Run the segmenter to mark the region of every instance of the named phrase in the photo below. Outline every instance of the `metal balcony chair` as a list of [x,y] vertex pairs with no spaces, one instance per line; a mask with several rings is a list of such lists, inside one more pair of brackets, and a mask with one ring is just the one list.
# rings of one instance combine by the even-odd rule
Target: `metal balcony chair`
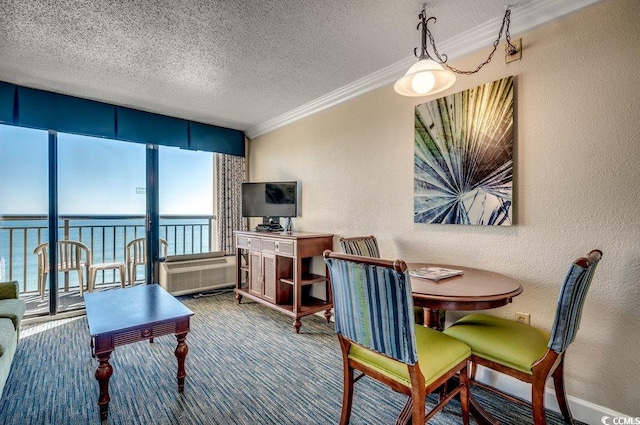
[[[73,271],[77,271],[80,297],[83,295],[85,278],[85,273],[88,273],[88,269],[91,264],[91,257],[89,248],[84,244],[78,241],[62,240],[58,242],[58,272],[62,272],[67,273]],[[37,246],[34,250],[34,254],[37,255],[38,265],[38,288],[41,299],[44,299],[46,278],[50,271],[49,256],[49,243],[45,242]],[[65,292],[68,291],[68,284],[65,280]],[[88,283],[88,274],[86,280]]]
[[473,314],[463,317],[443,332],[471,346],[473,368],[472,379],[473,383],[503,396],[512,401],[528,404],[524,401],[508,395],[492,387],[474,381],[476,365],[480,365],[511,376],[531,385],[531,406],[535,425],[547,424],[544,403],[545,383],[549,377],[553,377],[556,397],[565,421],[574,423],[566,398],[563,369],[566,349],[574,340],[579,327],[584,301],[597,265],[602,256],[602,251],[592,250],[587,257],[575,260],[570,266],[560,291],[554,323],[550,334],[544,330],[502,318],[483,314]]
[[[343,397],[340,424],[348,424],[350,420],[355,382],[366,375],[410,397],[400,414],[399,421],[411,418],[413,424],[423,424],[444,407],[454,396],[459,395],[462,408],[462,418],[465,425],[469,422],[468,378],[467,369],[471,349],[465,344],[438,331],[415,324],[413,318],[413,305],[411,287],[406,265],[402,260],[393,261],[333,253],[327,250],[323,254],[329,270],[333,296],[336,332],[342,353],[343,365]],[[459,372],[459,383],[447,394],[443,393],[437,405],[426,413],[426,396],[442,386]],[[354,370],[360,371],[360,376],[354,377]]]
[[[146,250],[146,238],[139,238],[133,240],[126,245],[125,254],[126,267],[128,275],[128,281],[131,286],[135,285],[137,266],[146,266],[147,261]],[[165,239],[160,239],[161,253],[162,257],[166,257],[168,250],[168,243]]]

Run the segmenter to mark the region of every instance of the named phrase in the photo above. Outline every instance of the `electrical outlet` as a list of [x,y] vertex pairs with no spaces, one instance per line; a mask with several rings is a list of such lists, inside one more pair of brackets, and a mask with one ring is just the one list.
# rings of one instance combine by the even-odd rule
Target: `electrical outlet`
[[515,315],[516,321],[523,324],[530,325],[530,314],[526,313],[516,312]]

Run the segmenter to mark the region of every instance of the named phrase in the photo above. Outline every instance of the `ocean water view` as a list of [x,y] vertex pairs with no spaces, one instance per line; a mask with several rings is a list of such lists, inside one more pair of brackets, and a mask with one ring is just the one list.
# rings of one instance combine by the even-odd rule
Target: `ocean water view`
[[[18,280],[20,287],[20,293],[37,292],[38,267],[37,256],[33,253],[37,246],[48,241],[48,221],[42,217],[0,216],[0,278],[4,271],[4,280]],[[145,236],[144,217],[111,216],[107,217],[95,216],[84,216],[80,218],[66,217],[59,219],[58,234],[60,240],[64,239],[82,242],[90,249],[91,263],[116,262],[125,262],[125,246],[131,241]],[[189,254],[210,251],[212,220],[212,216],[180,217],[160,217],[160,237],[168,242],[168,255]],[[120,280],[113,270],[96,275],[96,283],[107,283]],[[76,272],[70,272],[68,276],[70,288],[79,286]],[[138,267],[136,279],[144,278],[144,268]],[[64,279],[60,278],[60,287],[64,287]]]
[[[0,259],[2,279],[18,281],[21,298],[27,302],[30,314],[49,314],[52,306],[58,311],[79,309],[84,305],[79,293],[79,279],[76,271],[56,274],[59,289],[57,302],[49,302],[54,299],[49,292],[50,273],[45,286],[44,300],[39,296],[38,259],[46,256],[33,254],[37,246],[49,240],[48,215],[51,208],[56,208],[59,223],[56,237],[60,240],[79,241],[88,247],[90,263],[125,262],[125,246],[132,240],[145,237],[144,218],[147,209],[160,215],[159,237],[168,242],[168,255],[208,252],[214,244],[212,227],[216,205],[214,198],[214,157],[212,152],[195,151],[172,146],[160,146],[147,143],[126,141],[2,124],[0,128],[0,157],[3,161],[0,170]],[[122,280],[119,271],[107,268],[96,273],[95,288],[106,289],[119,287]],[[135,268],[135,280],[142,282],[145,278],[145,267]],[[86,289],[87,282],[86,266],[82,281]]]

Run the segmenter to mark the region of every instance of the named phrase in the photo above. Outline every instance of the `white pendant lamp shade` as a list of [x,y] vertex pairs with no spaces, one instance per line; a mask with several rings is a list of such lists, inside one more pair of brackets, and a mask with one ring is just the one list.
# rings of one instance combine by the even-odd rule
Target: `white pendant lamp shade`
[[421,59],[409,68],[403,77],[398,80],[394,86],[394,90],[399,94],[405,96],[417,97],[435,94],[445,90],[452,86],[456,82],[456,77],[454,73],[445,69],[438,63],[430,59]]

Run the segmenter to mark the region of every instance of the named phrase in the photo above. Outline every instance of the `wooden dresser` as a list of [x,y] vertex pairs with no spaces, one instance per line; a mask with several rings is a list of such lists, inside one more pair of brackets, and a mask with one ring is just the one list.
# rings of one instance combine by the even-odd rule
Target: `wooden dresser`
[[[294,318],[293,326],[297,334],[300,330],[302,317],[322,311],[329,322],[333,303],[326,265],[324,275],[311,274],[311,262],[313,257],[321,257],[324,250],[333,248],[333,234],[297,232],[272,232],[236,231],[236,282],[235,293],[239,304],[244,296],[268,306]],[[324,299],[317,298],[318,289],[311,291],[312,286],[321,286],[324,294]]]

